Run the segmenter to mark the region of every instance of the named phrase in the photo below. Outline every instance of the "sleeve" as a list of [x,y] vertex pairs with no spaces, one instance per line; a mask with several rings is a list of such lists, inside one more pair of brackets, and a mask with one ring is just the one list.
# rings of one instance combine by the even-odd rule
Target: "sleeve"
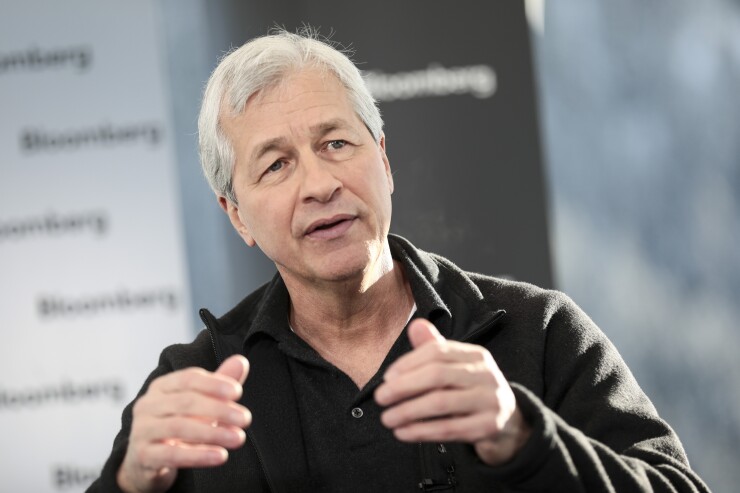
[[679,439],[667,423],[660,418],[651,402],[639,387],[631,373],[613,345],[588,317],[565,295],[557,294],[554,310],[546,326],[543,370],[544,374],[544,391],[538,396],[520,384],[511,384],[521,411],[532,427],[532,435],[521,451],[507,464],[494,468],[484,466],[495,481],[518,491],[625,492],[709,492],[708,488],[691,469]]
[[[94,481],[86,491],[86,493],[124,493],[117,484],[117,473],[122,463],[126,453],[133,418],[132,413],[134,404],[147,390],[152,381],[175,370],[191,366],[201,366],[209,369],[215,368],[215,355],[212,361],[201,361],[204,359],[198,356],[209,352],[202,349],[210,347],[210,337],[204,329],[192,344],[184,345],[175,345],[164,349],[160,355],[158,365],[153,372],[149,375],[135,399],[124,408],[121,419],[121,428],[114,440],[112,450],[102,469],[100,477]],[[173,492],[181,490],[184,479],[180,473],[171,490]]]

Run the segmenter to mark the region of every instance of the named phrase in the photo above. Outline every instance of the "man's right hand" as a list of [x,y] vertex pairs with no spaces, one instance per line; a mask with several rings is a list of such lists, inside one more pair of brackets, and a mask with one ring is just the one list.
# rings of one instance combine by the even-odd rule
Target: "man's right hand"
[[183,369],[163,376],[152,381],[146,393],[133,406],[133,421],[126,455],[117,475],[118,484],[126,492],[137,493],[164,492],[174,483],[179,468],[218,466],[224,463],[228,457],[227,449],[235,449],[243,445],[246,438],[244,430],[251,424],[252,416],[248,409],[235,402],[241,397],[243,384],[249,371],[248,360],[239,354],[225,360],[214,373],[198,368]]

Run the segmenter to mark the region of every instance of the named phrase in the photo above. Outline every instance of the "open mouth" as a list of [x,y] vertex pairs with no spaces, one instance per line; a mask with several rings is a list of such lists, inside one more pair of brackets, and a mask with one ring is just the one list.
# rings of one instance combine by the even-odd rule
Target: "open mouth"
[[344,221],[345,220],[338,220],[340,221],[336,221],[329,223],[316,226],[313,230],[310,231],[310,233],[317,231],[329,229],[335,226]]
[[333,217],[316,221],[310,225],[305,234],[307,236],[318,237],[322,237],[336,233],[340,234],[350,226],[355,217],[350,215],[338,215]]

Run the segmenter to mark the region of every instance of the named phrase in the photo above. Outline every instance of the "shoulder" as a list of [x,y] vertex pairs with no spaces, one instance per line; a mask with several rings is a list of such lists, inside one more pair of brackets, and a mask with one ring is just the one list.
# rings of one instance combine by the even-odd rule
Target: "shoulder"
[[582,323],[590,320],[579,306],[566,294],[558,290],[542,288],[530,283],[476,273],[466,272],[465,275],[478,287],[485,298],[510,313],[515,313],[527,318],[533,316],[545,323],[569,321],[573,323]]
[[391,236],[391,246],[398,256],[404,259],[408,268],[415,269],[418,276],[426,280],[448,305],[459,316],[460,309],[470,314],[495,312],[501,310],[506,312],[505,320],[507,325],[514,325],[519,330],[527,329],[542,332],[550,326],[584,328],[593,329],[593,323],[568,295],[556,290],[542,288],[529,283],[463,270],[452,261],[440,255],[421,250],[402,237]]
[[440,272],[439,279],[459,291],[465,292],[468,297],[478,296],[493,309],[503,309],[511,316],[515,315],[530,318],[534,317],[538,320],[547,324],[555,317],[577,318],[586,315],[567,294],[557,290],[543,288],[530,283],[485,274],[476,272],[464,271],[450,260],[435,254],[428,254],[438,267]]
[[202,329],[191,343],[174,344],[167,347],[163,350],[160,356],[159,367],[165,371],[173,371],[190,367],[199,367],[213,371],[216,367],[216,359],[210,335],[207,330]]
[[[462,271],[450,261],[442,257],[432,255],[440,270],[440,280],[455,288],[458,294],[468,299],[468,306],[480,305],[490,312],[501,310],[506,312],[500,324],[505,339],[509,339],[518,346],[538,353],[549,350],[561,351],[566,350],[571,354],[579,354],[596,345],[602,347],[607,354],[613,355],[614,349],[604,333],[585,312],[566,294],[558,290],[542,288],[529,283],[472,272]],[[467,284],[475,287],[473,289],[463,287]]]

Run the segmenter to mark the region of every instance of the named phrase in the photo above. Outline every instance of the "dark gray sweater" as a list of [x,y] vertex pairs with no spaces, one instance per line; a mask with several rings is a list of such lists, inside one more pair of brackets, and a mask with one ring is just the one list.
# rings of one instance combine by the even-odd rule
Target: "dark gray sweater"
[[[566,295],[525,284],[464,272],[446,259],[420,251],[403,238],[389,236],[393,256],[403,264],[420,312],[427,313],[445,337],[482,345],[488,349],[511,384],[523,414],[533,427],[532,436],[517,456],[504,466],[493,468],[480,463],[471,446],[464,444],[422,444],[419,450],[428,489],[467,492],[499,491],[558,492],[705,492],[710,491],[689,466],[678,437],[659,416],[606,336]],[[251,368],[241,403],[251,409],[254,418],[245,446],[230,453],[229,461],[221,467],[181,470],[171,491],[184,492],[267,492],[312,491],[286,357],[259,327],[286,325],[289,297],[282,279],[278,275],[218,320],[203,309],[201,314],[207,327],[191,344],[170,346],[161,353],[159,365],[145,382],[142,393],[154,378],[191,365],[214,370],[225,357],[241,351],[250,361]],[[125,453],[131,422],[131,404],[123,411],[122,426],[100,477],[90,488],[89,492],[118,492],[114,477]]]

